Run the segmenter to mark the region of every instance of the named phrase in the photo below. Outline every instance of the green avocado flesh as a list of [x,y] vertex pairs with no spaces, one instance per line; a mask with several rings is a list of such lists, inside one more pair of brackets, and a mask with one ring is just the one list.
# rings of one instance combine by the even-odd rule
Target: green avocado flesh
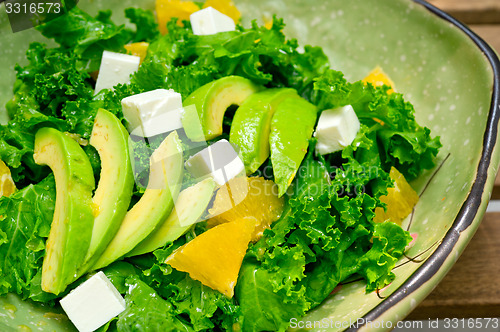
[[[193,141],[201,141],[214,139],[222,134],[223,130],[223,117],[228,107],[232,105],[240,105],[248,97],[262,88],[251,81],[245,78],[237,76],[228,76],[206,84],[195,91],[187,98],[183,101],[184,111],[182,121],[186,135]],[[187,106],[195,106],[193,108]]]
[[271,121],[271,129],[269,139],[271,154],[271,160],[275,181],[279,188],[279,196],[283,195],[292,181],[307,151],[309,142],[313,132],[317,117],[317,107],[302,98],[297,99],[286,99],[279,104]]
[[56,183],[56,199],[54,215],[49,236],[46,243],[46,252],[43,263],[42,272],[42,289],[46,292],[58,294],[64,291],[68,285],[77,278],[77,271],[84,261],[91,239],[94,220],[92,205],[92,192],[95,187],[94,175],[89,159],[78,143],[65,134],[53,128],[42,128],[36,133],[35,140],[34,159],[37,164],[50,166],[54,174]]
[[178,197],[173,210],[167,219],[160,225],[143,241],[126,256],[131,256],[140,255],[157,249],[170,242],[174,241],[186,232],[201,218],[212,198],[216,185],[212,178],[207,178],[194,185],[183,190]]
[[101,170],[99,182],[93,198],[95,218],[90,246],[86,256],[84,265],[80,270],[81,274],[85,273],[97,260],[118,230],[127,212],[131,200],[134,183],[133,171],[128,146],[128,132],[116,116],[101,108],[97,114],[89,143],[97,149],[101,162]]
[[236,144],[240,147],[240,155],[244,163],[247,175],[254,173],[264,162],[270,155],[269,138],[271,120],[278,105],[286,98],[300,98],[295,89],[283,88],[277,88],[275,89],[268,89],[256,93],[248,97],[240,106],[235,113],[231,127],[230,136],[230,142]]
[[104,267],[121,258],[127,254],[150,234],[159,224],[165,220],[171,212],[176,198],[179,192],[183,171],[183,152],[177,132],[175,131],[170,134],[152,154],[148,187],[142,197],[125,216],[116,234],[93,267],[94,270]]

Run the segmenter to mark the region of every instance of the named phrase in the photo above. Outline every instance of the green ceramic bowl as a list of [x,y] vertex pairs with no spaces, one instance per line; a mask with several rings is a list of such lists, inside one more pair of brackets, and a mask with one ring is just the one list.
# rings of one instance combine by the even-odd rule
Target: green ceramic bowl
[[[322,46],[329,57],[334,68],[343,71],[350,80],[362,79],[375,65],[380,65],[394,81],[399,92],[403,92],[415,107],[417,120],[431,129],[434,135],[440,135],[443,146],[438,157],[438,166],[425,174],[412,184],[422,196],[413,213],[402,226],[419,235],[415,244],[395,267],[396,280],[380,292],[365,294],[363,282],[356,281],[343,285],[337,293],[292,326],[299,330],[307,329],[308,323],[316,330],[341,330],[346,329],[387,330],[408,315],[432,290],[456,261],[475,232],[485,211],[499,164],[498,134],[500,87],[499,61],[493,50],[466,27],[435,8],[420,0],[317,0],[313,2],[305,0],[235,0],[244,17],[244,24],[249,24],[250,18],[256,18],[261,21],[268,19],[275,13],[285,19],[287,36],[298,38],[301,45],[309,44]],[[0,331],[17,331],[20,324],[29,327],[34,331],[73,330],[72,326],[60,311],[21,302],[14,294],[0,299]],[[14,76],[13,67],[16,62],[24,62],[24,53],[30,41],[41,40],[37,31],[28,30],[12,34],[4,10],[0,8],[0,55],[1,59],[0,104],[2,108],[10,96]],[[114,19],[124,22],[123,9],[138,3],[132,0],[87,0],[80,3],[81,7],[94,13],[102,9],[114,8]],[[153,0],[147,0],[139,5],[146,8],[153,8]]]

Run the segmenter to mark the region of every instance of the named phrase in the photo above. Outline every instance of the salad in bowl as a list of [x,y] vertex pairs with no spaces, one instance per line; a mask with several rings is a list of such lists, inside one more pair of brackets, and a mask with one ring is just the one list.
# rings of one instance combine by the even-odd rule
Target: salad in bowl
[[395,279],[393,268],[415,239],[402,225],[420,197],[409,183],[435,167],[441,140],[417,122],[413,107],[379,66],[362,80],[351,82],[333,67],[320,46],[302,46],[282,33],[286,23],[276,15],[260,26],[255,20],[248,27],[240,24],[240,12],[230,0],[199,2],[156,0],[155,9],[127,8],[125,14],[131,24],[116,25],[105,10],[93,16],[77,7],[35,28],[55,46],[37,42],[29,44],[24,65],[17,65],[13,94],[6,107],[10,121],[0,127],[2,190],[0,201],[0,294],[17,294],[22,300],[62,309],[80,331],[202,331],[206,330],[281,331],[336,294],[340,284],[362,279],[368,293],[380,291]]

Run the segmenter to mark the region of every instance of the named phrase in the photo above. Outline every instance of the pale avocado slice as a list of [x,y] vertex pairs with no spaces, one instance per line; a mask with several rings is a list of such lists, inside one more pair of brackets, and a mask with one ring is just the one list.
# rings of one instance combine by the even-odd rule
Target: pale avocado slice
[[35,135],[34,159],[37,164],[50,166],[54,174],[56,183],[56,199],[54,215],[49,236],[46,243],[46,252],[43,263],[42,272],[42,291],[58,294],[64,291],[67,286],[76,279],[77,271],[83,262],[91,240],[94,218],[92,206],[92,193],[95,187],[94,174],[89,159],[79,144],[67,135],[53,128],[41,128]]
[[185,131],[188,138],[195,142],[214,139],[222,134],[223,130],[223,117],[228,107],[232,105],[239,105],[248,97],[262,88],[251,81],[245,78],[237,76],[228,76],[209,83],[201,87],[195,91],[187,98],[183,101],[184,110],[182,118],[182,123]]
[[317,107],[302,98],[290,98],[282,101],[277,108],[271,122],[271,130],[269,139],[274,178],[279,188],[279,197],[284,194],[292,181],[307,151],[308,146],[308,142],[312,135],[317,116]]
[[274,89],[267,89],[256,93],[248,97],[235,112],[230,132],[230,142],[236,144],[240,147],[240,156],[244,162],[247,175],[254,173],[264,162],[270,155],[269,138],[271,120],[278,105],[286,98],[300,98],[295,89],[285,88],[276,88]]
[[165,245],[166,243],[174,241],[190,229],[202,216],[211,200],[216,184],[212,178],[207,178],[196,184],[181,191],[178,197],[173,210],[167,219],[160,225],[144,240],[126,256],[132,256],[139,255],[153,251]]
[[179,192],[183,171],[183,152],[177,132],[175,131],[170,134],[152,154],[149,180],[148,187],[140,199],[125,216],[118,231],[93,267],[94,270],[104,267],[126,255],[152,232],[158,224],[164,221],[171,212],[176,198]]
[[96,116],[90,140],[90,144],[96,148],[101,161],[100,179],[93,198],[93,202],[96,213],[89,250],[87,252],[84,265],[80,268],[80,274],[85,273],[99,258],[120,227],[129,207],[133,191],[134,179],[128,144],[129,135],[126,129],[115,115],[103,109],[99,109]]

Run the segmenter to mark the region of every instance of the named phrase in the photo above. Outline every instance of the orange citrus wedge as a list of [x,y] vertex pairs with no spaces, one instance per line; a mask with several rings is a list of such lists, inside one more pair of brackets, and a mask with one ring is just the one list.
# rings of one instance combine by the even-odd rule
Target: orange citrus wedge
[[203,6],[203,8],[211,7],[224,14],[230,17],[234,20],[235,23],[238,23],[241,17],[241,13],[240,12],[237,8],[232,0],[206,0]]
[[279,219],[284,209],[284,198],[277,195],[279,191],[277,186],[273,181],[264,179],[263,177],[240,178],[233,179],[218,190],[212,208],[208,210],[211,217],[207,222],[209,227],[224,223],[242,219],[252,221],[256,226],[252,238],[253,242],[257,241],[262,235],[265,229],[270,227],[271,223]]
[[268,30],[272,29],[273,25],[273,20],[271,19],[267,19],[265,20],[264,21],[264,27],[268,29]]
[[145,59],[149,45],[149,43],[145,42],[137,42],[139,43],[134,43],[125,45],[124,47],[127,51],[129,54],[140,57],[141,64],[144,59]]
[[392,87],[386,92],[389,94],[393,93],[394,91],[395,84],[394,83],[389,77],[381,68],[382,67],[377,66],[362,80],[365,84],[370,83],[374,86],[376,87],[386,85]]
[[243,220],[236,220],[231,222],[222,224],[208,230],[176,250],[167,258],[166,263],[170,265],[177,270],[189,273],[190,277],[201,282],[205,285],[224,294],[231,299],[234,294],[234,288],[238,278],[238,274],[250,240],[255,227],[254,223]]
[[16,191],[16,187],[11,175],[10,169],[8,167],[1,159],[0,161],[0,197],[4,196],[8,197]]
[[178,18],[178,24],[181,25],[183,20],[189,20],[190,15],[200,9],[195,3],[191,1],[171,0],[156,0],[156,13],[161,34],[165,34],[168,32],[167,29],[166,24],[174,17]]
[[[196,3],[192,1],[172,0],[156,0],[156,11],[160,32],[165,35],[167,32],[166,24],[174,17],[178,18],[178,24],[181,24],[182,20],[189,20],[191,14],[199,10],[200,9]],[[234,4],[232,0],[206,0],[202,8],[211,7],[232,18],[236,24],[238,23],[241,17],[241,13]]]
[[419,198],[418,194],[415,191],[409,184],[401,173],[396,168],[392,167],[389,175],[394,181],[395,188],[388,188],[388,195],[380,197],[380,200],[387,205],[386,212],[382,207],[377,207],[375,210],[374,222],[379,222],[390,221],[400,225],[405,218],[411,213]]

